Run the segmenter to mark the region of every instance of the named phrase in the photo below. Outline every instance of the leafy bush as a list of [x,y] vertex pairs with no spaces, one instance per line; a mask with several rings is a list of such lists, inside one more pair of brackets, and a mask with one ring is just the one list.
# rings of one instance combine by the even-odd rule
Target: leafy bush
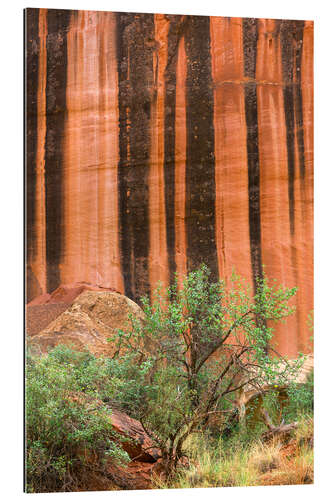
[[299,415],[305,415],[312,416],[314,409],[314,375],[313,370],[309,375],[305,383],[296,385],[291,383],[287,390],[288,400],[288,404],[286,408],[285,413],[287,419],[297,419]]
[[203,264],[199,269],[190,273],[181,284],[177,281],[166,292],[159,288],[150,301],[147,297],[142,300],[145,322],[130,316],[132,331],[119,331],[110,340],[117,345],[118,356],[109,365],[111,378],[118,378],[118,391],[113,397],[133,416],[139,419],[147,432],[161,449],[168,475],[176,467],[183,454],[183,445],[188,436],[197,431],[213,414],[228,419],[233,405],[228,396],[246,385],[257,388],[269,384],[282,384],[291,379],[301,364],[299,360],[294,363],[283,363],[279,358],[270,356],[269,342],[272,338],[273,328],[267,326],[267,320],[278,321],[293,313],[294,309],[288,302],[296,293],[296,288],[284,289],[276,284],[270,285],[265,277],[258,279],[254,297],[250,286],[234,273],[227,287],[225,282],[212,282],[209,269]]
[[108,457],[117,462],[127,461],[128,456],[117,444],[117,436],[113,431],[110,416],[110,411],[100,399],[104,389],[110,394],[114,388],[113,382],[108,376],[104,360],[98,359],[86,352],[76,352],[64,346],[58,346],[47,355],[41,358],[28,355],[26,369],[26,486],[27,492],[71,491],[77,489],[81,476],[91,464],[103,469],[103,461]]
[[263,396],[263,407],[266,409],[272,420],[273,424],[278,425],[283,421],[286,423],[290,423],[304,418],[313,416],[314,404],[314,381],[313,370],[309,375],[305,383],[300,384],[292,382],[284,389],[273,389]]

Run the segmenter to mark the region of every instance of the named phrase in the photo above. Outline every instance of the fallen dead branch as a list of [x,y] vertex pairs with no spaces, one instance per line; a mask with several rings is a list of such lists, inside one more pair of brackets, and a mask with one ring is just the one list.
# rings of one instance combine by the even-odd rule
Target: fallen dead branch
[[262,413],[266,426],[267,424],[268,430],[262,436],[262,441],[268,441],[277,436],[285,438],[289,436],[292,431],[298,427],[298,422],[294,422],[286,425],[283,421],[279,426],[274,426],[266,410],[262,409]]

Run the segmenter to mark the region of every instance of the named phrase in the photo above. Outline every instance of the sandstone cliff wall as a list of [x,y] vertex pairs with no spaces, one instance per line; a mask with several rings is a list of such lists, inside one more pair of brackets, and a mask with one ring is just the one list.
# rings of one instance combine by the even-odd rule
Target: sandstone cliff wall
[[99,286],[113,288],[135,300],[155,287],[158,279],[167,284],[175,271],[183,273],[206,261],[216,276],[228,278],[233,267],[251,282],[265,268],[268,276],[287,286],[298,286],[297,314],[276,330],[276,340],[282,353],[294,356],[299,349],[308,351],[310,334],[305,320],[313,305],[313,22],[297,21],[33,9],[26,9],[26,129],[27,301],[64,284],[85,281]]

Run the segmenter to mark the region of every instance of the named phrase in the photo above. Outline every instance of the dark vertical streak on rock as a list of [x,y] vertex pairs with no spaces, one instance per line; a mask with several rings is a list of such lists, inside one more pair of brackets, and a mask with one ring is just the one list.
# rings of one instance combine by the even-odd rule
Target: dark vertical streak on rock
[[46,205],[46,250],[47,272],[47,291],[53,291],[59,284],[59,266],[61,259],[63,230],[62,201],[63,155],[63,145],[66,114],[67,55],[67,33],[70,19],[71,11],[67,10],[56,10],[50,9],[47,14],[47,20],[48,32],[46,44],[47,52],[46,106],[46,131],[45,154],[45,183]]
[[186,161],[186,225],[188,270],[191,271],[203,262],[207,264],[211,270],[213,279],[218,279],[218,266],[215,233],[215,166],[214,143],[214,103],[210,45],[210,17],[189,16],[185,33],[185,47],[187,59],[186,100],[187,148]]
[[117,15],[117,42],[119,89],[119,146],[120,152],[119,169],[120,211],[120,233],[122,265],[126,295],[135,300],[148,293],[150,289],[149,284],[148,261],[149,253],[149,192],[148,187],[150,140],[150,119],[154,80],[153,67],[153,53],[155,49],[154,36],[154,18],[152,14],[143,15],[121,13]]
[[294,193],[295,165],[295,140],[294,131],[295,125],[294,102],[294,91],[293,87],[294,73],[294,60],[293,37],[293,21],[282,20],[280,26],[281,53],[282,63],[282,69],[284,84],[283,90],[286,132],[286,139],[288,163],[288,188],[290,229],[291,235],[294,235],[295,228],[294,225],[294,204],[295,206]]
[[[25,236],[26,265],[29,266],[32,257],[34,253],[35,243],[35,208],[36,186],[36,162],[37,140],[37,102],[38,80],[39,54],[39,9],[25,9],[25,117],[25,204]],[[27,288],[26,293],[28,302],[32,298],[33,278],[31,269],[27,268]]]
[[181,21],[181,16],[168,16],[169,22],[167,63],[164,75],[165,83],[164,118],[164,169],[165,191],[166,227],[169,273],[171,280],[176,270],[175,257],[175,117],[176,95],[176,72],[178,56],[179,32]]
[[[288,189],[290,231],[293,242],[295,235],[295,131],[297,139],[299,167],[300,169],[300,178],[303,184],[305,173],[304,140],[303,121],[301,78],[301,68],[304,22],[302,21],[294,21],[282,20],[280,24],[280,31],[282,70],[284,86],[284,103],[286,130],[286,136],[288,160]],[[295,281],[299,283],[296,247],[292,242],[291,251],[291,257]],[[296,313],[298,317],[298,329],[300,325],[299,309],[298,307]],[[303,208],[303,204],[301,204],[301,209]]]
[[301,76],[302,68],[302,57],[303,41],[304,21],[296,21],[296,32],[295,36],[296,46],[295,48],[296,52],[295,58],[296,74],[295,97],[296,126],[299,162],[300,174],[301,179],[304,180],[305,174],[305,165],[304,142],[303,108],[302,87],[302,80]]
[[282,61],[282,67],[284,86],[283,90],[286,130],[286,136],[288,160],[288,184],[289,206],[290,232],[294,236],[295,226],[294,216],[295,204],[294,184],[295,180],[295,123],[296,127],[300,176],[303,181],[305,174],[304,139],[301,80],[301,67],[304,21],[291,21],[283,20],[280,24],[281,55]]
[[256,61],[258,32],[257,19],[244,18],[243,21],[243,42],[244,64],[244,75],[250,80],[245,85],[245,110],[247,130],[247,146],[248,168],[249,226],[252,271],[253,277],[254,289],[256,289],[256,278],[262,276],[261,226],[260,209],[260,175],[259,154],[258,131],[257,96],[257,91],[255,79],[256,75]]
[[126,195],[128,188],[126,180],[126,173],[129,167],[129,160],[128,156],[129,144],[129,136],[127,124],[127,109],[129,105],[128,57],[128,49],[125,37],[125,29],[129,20],[127,15],[119,13],[116,16],[117,63],[118,67],[118,87],[119,127],[119,159],[118,172],[119,200],[119,222],[120,244],[120,250],[122,270],[124,281],[125,294],[128,295],[132,291],[130,265],[130,241],[125,232],[129,225],[129,215],[127,211],[127,197]]

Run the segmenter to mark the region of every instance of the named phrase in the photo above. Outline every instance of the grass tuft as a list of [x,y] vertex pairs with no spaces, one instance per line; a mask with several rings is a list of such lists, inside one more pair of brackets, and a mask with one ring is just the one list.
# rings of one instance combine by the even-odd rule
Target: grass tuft
[[285,444],[276,438],[266,444],[256,438],[252,442],[240,440],[236,446],[236,440],[227,444],[221,439],[213,439],[203,433],[190,436],[185,444],[185,450],[189,460],[189,466],[180,470],[166,485],[161,479],[155,480],[155,488],[196,488],[271,485],[290,485],[309,484],[313,483],[313,420],[309,417],[305,417],[300,420],[299,428],[295,432],[289,443]]

